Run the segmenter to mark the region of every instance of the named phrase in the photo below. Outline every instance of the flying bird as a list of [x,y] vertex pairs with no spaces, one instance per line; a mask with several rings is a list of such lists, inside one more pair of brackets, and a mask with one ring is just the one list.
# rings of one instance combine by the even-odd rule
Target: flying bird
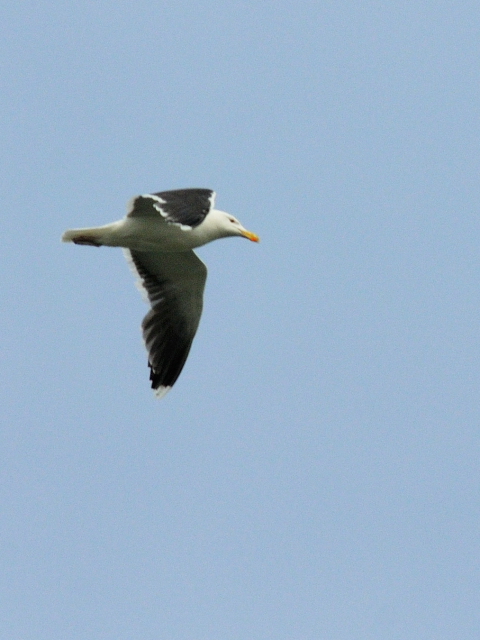
[[157,397],[161,398],[171,389],[183,369],[199,324],[203,305],[203,294],[208,270],[192,249],[220,238],[232,236],[243,237],[259,243],[259,236],[246,230],[234,216],[214,208],[216,193],[208,189],[191,188],[161,192],[136,196],[129,201],[127,216],[121,220],[99,227],[67,230],[62,237],[62,242],[72,242],[80,245],[122,247],[126,258],[138,280],[137,284],[151,308],[143,320],[142,325],[143,336],[148,355],[151,385]]

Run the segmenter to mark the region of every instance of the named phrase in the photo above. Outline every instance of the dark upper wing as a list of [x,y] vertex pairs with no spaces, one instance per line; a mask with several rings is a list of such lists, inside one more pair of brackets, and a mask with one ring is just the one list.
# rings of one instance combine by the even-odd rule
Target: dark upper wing
[[174,384],[181,372],[188,356],[201,316],[203,304],[203,293],[206,279],[207,269],[201,260],[191,251],[176,253],[143,252],[124,249],[125,254],[151,304],[152,308],[142,321],[143,335],[147,350],[152,387],[160,398]]
[[181,189],[137,196],[130,201],[129,206],[128,217],[151,216],[161,215],[167,222],[189,227],[196,227],[201,223],[214,205],[216,192],[208,189]]

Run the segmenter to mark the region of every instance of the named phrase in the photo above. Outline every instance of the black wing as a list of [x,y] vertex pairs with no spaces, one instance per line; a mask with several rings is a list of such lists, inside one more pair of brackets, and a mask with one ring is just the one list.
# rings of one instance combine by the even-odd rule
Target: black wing
[[203,304],[203,294],[206,278],[207,270],[203,262],[191,251],[176,253],[142,252],[125,249],[124,252],[151,304],[152,308],[142,321],[143,336],[148,353],[148,362],[150,369],[150,379],[157,396],[161,397],[173,386],[180,374],[188,356],[201,316]]
[[214,205],[216,192],[208,189],[181,189],[137,196],[130,201],[129,206],[128,217],[153,216],[161,215],[167,222],[192,228],[201,224]]

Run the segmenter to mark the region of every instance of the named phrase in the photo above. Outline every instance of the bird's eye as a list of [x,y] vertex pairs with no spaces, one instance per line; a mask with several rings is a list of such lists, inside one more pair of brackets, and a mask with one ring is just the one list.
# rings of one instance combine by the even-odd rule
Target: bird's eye
[[231,223],[236,223],[236,220],[233,218],[231,218],[229,219]]

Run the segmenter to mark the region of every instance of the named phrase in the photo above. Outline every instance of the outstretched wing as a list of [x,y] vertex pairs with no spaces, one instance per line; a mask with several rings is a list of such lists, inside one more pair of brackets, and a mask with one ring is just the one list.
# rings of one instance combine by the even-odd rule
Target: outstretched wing
[[193,228],[200,225],[213,207],[216,195],[214,191],[207,189],[182,189],[142,195],[132,198],[129,203],[127,217],[162,216],[167,222],[189,228]]
[[150,369],[150,380],[157,396],[162,397],[173,386],[180,374],[186,361],[199,324],[203,306],[203,294],[207,272],[206,267],[193,251],[173,253],[145,252],[124,249],[124,254],[137,277],[139,286],[149,300],[152,308],[142,321],[143,336],[148,353],[148,362]]

